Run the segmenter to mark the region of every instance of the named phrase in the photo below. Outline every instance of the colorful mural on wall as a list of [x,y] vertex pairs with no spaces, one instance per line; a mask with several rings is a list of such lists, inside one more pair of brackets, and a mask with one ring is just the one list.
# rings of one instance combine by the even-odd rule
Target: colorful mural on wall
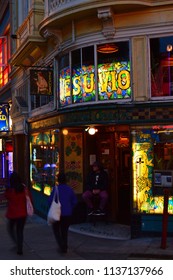
[[64,158],[65,172],[67,177],[67,181],[69,185],[73,188],[76,193],[82,193],[83,187],[82,182],[83,184],[83,151],[82,149],[83,145],[82,137],[82,133],[67,133],[69,134],[64,137]]

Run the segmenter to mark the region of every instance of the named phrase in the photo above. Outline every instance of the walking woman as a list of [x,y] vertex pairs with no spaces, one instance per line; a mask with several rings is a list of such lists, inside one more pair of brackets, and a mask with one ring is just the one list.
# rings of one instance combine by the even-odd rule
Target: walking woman
[[10,185],[7,187],[6,192],[6,197],[8,202],[7,207],[6,216],[8,220],[7,225],[7,229],[10,236],[17,246],[17,254],[22,255],[23,253],[23,233],[26,220],[27,216],[26,203],[25,188],[25,186],[26,185],[22,184],[20,176],[15,172],[13,172],[10,177]]
[[[72,188],[66,184],[66,177],[64,173],[63,172],[58,174],[58,190],[59,198],[61,205],[61,217],[60,221],[54,222],[52,225],[53,232],[58,245],[61,253],[67,253],[68,247],[68,230],[70,225],[72,221],[72,216],[73,210],[77,202],[77,198]],[[53,190],[49,199],[49,207],[51,204],[53,199],[56,186],[53,189]]]

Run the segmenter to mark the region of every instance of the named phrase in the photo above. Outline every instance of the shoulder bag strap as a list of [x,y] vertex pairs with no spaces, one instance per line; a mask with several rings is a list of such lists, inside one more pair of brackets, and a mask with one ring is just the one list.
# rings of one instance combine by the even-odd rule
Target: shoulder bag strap
[[58,186],[55,186],[54,196],[54,200],[56,200],[57,197],[57,204],[59,201],[59,193]]

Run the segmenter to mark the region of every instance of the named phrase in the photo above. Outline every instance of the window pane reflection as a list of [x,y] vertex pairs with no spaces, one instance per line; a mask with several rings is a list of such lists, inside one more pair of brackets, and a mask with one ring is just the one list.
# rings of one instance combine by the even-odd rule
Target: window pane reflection
[[169,36],[171,37],[156,38],[150,39],[150,43],[151,63],[151,96],[154,97],[173,96],[173,37]]

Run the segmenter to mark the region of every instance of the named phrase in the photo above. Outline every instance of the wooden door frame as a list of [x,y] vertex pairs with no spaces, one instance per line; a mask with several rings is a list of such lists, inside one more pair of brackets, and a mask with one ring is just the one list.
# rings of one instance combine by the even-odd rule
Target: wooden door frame
[[[119,192],[118,185],[119,181],[118,180],[118,170],[119,158],[117,144],[117,137],[118,133],[122,131],[126,131],[129,132],[129,127],[125,126],[121,125],[123,126],[112,127],[115,129],[109,130],[109,127],[107,127],[103,126],[94,136],[85,136],[85,146],[86,144],[85,154],[84,158],[86,158],[86,165],[85,169],[88,173],[90,166],[90,160],[89,158],[91,154],[95,154],[96,156],[96,160],[101,162],[102,163],[104,168],[107,169],[105,165],[102,161],[103,158],[108,157],[107,160],[111,162],[110,167],[108,171],[110,185],[108,190],[109,196],[109,208],[108,206],[109,214],[109,220],[113,222],[119,222],[119,202],[120,204],[118,190]],[[104,152],[101,146],[101,142],[102,138],[103,140],[105,139],[109,140],[109,148],[110,150],[105,151],[105,155]],[[130,153],[130,146],[129,148],[129,155]],[[103,130],[106,128],[108,130]],[[89,141],[89,146],[88,144]],[[107,152],[107,157],[106,155]],[[129,211],[130,213],[130,208]]]

